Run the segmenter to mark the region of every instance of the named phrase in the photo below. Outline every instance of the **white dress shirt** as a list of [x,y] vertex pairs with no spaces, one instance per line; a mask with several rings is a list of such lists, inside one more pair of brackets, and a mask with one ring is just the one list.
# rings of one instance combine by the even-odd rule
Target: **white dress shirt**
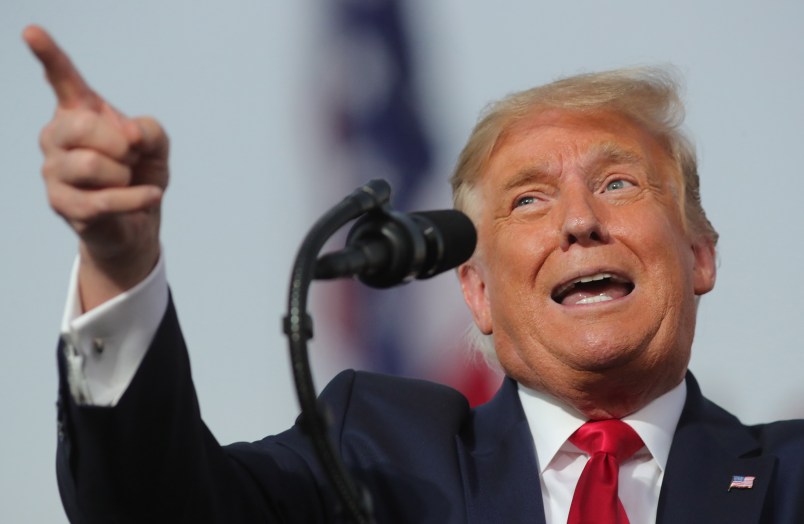
[[[541,483],[541,491],[547,524],[566,524],[575,487],[589,456],[570,442],[568,438],[587,420],[577,412],[545,394],[531,390],[520,385],[518,392],[534,441]],[[683,380],[678,386],[622,420],[634,429],[646,445],[621,465],[619,477],[619,495],[631,524],[655,524],[660,490],[673,436],[686,398],[686,385]]]

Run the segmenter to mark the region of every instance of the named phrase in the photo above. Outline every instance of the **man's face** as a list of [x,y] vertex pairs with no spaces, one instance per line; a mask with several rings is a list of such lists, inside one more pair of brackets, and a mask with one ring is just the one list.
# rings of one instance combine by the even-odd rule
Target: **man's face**
[[465,297],[482,332],[493,334],[498,357],[506,372],[528,386],[552,392],[601,377],[668,383],[660,386],[665,391],[682,380],[687,365],[695,323],[695,295],[709,292],[715,281],[714,249],[709,241],[692,239],[685,233],[676,196],[681,190],[673,185],[671,160],[652,136],[626,118],[613,113],[582,114],[557,110],[535,114],[508,130],[475,188],[480,206],[475,218],[479,239],[477,255],[459,270]]

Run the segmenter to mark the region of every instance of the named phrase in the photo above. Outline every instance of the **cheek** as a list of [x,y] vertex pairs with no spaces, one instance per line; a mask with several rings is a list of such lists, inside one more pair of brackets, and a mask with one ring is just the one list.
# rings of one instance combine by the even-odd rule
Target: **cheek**
[[533,302],[537,296],[538,274],[550,252],[539,239],[541,234],[528,227],[498,227],[483,233],[481,257],[487,269],[485,283],[488,297],[495,323],[506,322],[524,315],[533,310]]
[[694,254],[683,232],[670,221],[666,220],[656,223],[654,228],[644,228],[644,234],[635,239],[635,248],[648,275],[654,299],[649,302],[647,307],[669,320],[674,317],[676,322],[681,321],[678,317],[694,307]]
[[684,266],[692,267],[692,252],[691,245],[687,238],[677,210],[668,210],[666,205],[660,205],[654,202],[647,206],[647,209],[636,209],[632,212],[623,216],[624,220],[612,228],[614,235],[619,237],[629,244],[632,250],[639,255],[645,263],[656,264],[660,267],[677,268]]
[[519,278],[528,277],[534,277],[552,251],[548,237],[540,225],[525,223],[513,223],[509,222],[496,227],[488,238],[486,256],[490,265],[498,274],[505,273],[515,273]]
[[691,247],[682,234],[674,231],[664,237],[665,241],[656,242],[652,247],[654,263],[666,271],[667,285],[675,287],[676,293],[684,294],[688,290],[692,291],[694,263],[694,255]]

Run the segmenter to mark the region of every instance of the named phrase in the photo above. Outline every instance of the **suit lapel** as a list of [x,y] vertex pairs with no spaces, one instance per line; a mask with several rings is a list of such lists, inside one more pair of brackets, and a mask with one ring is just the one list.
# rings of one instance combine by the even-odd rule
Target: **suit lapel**
[[467,522],[477,524],[493,522],[544,524],[544,512],[533,440],[517,394],[517,383],[507,377],[496,396],[489,402],[476,410],[470,426],[457,437],[457,446],[467,508]]
[[[728,522],[733,523],[759,523],[767,490],[775,465],[774,457],[761,457],[759,444],[736,418],[704,399],[694,378],[687,374],[687,399],[672,443],[660,497],[656,524]],[[733,476],[754,476],[755,480],[752,488],[728,489]]]
[[[657,515],[657,524],[728,522],[732,524],[760,522],[763,507],[775,466],[775,458],[761,455],[760,445],[736,418],[705,399],[692,375],[687,375],[687,400],[674,436],[661,491]],[[491,402],[477,409],[471,423],[456,439],[467,510],[467,522],[474,524],[493,522],[545,524],[539,475],[531,433],[519,401],[514,380],[506,379],[500,390]],[[755,476],[753,488],[728,488],[733,476]]]

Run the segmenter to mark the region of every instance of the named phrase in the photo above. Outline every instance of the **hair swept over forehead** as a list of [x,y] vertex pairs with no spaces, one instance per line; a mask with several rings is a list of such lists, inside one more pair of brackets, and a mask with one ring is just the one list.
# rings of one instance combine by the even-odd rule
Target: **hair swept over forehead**
[[683,131],[684,107],[681,98],[679,77],[672,68],[639,67],[584,74],[563,78],[548,84],[512,94],[488,106],[483,112],[459,157],[451,182],[455,207],[472,216],[477,204],[472,190],[484,172],[497,145],[510,127],[536,112],[557,109],[585,112],[611,111],[625,116],[652,133],[676,164],[678,183],[681,190],[678,197],[686,225],[692,234],[702,234],[716,244],[718,235],[706,217],[700,199],[697,163],[694,147]]

